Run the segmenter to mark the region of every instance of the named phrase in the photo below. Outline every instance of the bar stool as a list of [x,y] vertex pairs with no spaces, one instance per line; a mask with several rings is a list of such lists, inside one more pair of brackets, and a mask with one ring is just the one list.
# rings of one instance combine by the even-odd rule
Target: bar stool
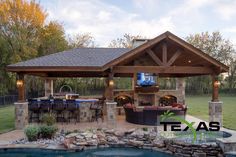
[[54,99],[53,103],[52,107],[53,105],[53,112],[55,112],[57,122],[64,122],[66,121],[65,117],[65,113],[66,105],[63,101],[63,99]]
[[29,117],[29,122],[35,122],[33,121],[39,122],[40,112],[40,107],[38,103],[37,99],[28,99],[28,103]]
[[92,116],[92,120],[90,121],[95,121],[95,119],[98,123],[98,119],[101,118],[103,122],[103,105],[104,101],[102,100],[97,101],[99,102],[95,102],[91,104],[90,109],[90,110],[94,110],[95,111],[95,115]]
[[75,100],[66,100],[66,104],[67,106],[66,110],[68,111],[68,118],[67,122],[71,122],[71,119],[75,119],[75,123],[79,121],[78,119],[79,115],[78,108]]
[[41,118],[40,119],[42,118],[43,114],[47,113],[51,113],[52,111],[52,102],[48,99],[41,99],[39,105],[40,103],[40,114]]

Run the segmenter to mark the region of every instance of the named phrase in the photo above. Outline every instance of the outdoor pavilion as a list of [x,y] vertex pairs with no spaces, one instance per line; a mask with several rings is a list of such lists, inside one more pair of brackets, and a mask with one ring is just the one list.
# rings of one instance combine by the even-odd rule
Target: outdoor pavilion
[[115,105],[114,100],[114,86],[113,77],[133,77],[133,89],[134,91],[138,72],[154,73],[161,77],[171,77],[180,78],[203,75],[212,75],[212,98],[209,104],[209,113],[210,121],[218,121],[222,124],[222,103],[218,97],[218,89],[219,83],[217,79],[219,74],[228,71],[228,67],[175,35],[167,31],[153,39],[149,40],[144,40],[142,44],[130,49],[124,48],[80,48],[61,52],[13,64],[7,66],[7,71],[13,72],[17,73],[17,83],[19,100],[16,104],[16,128],[23,128],[27,123],[27,103],[25,99],[25,94],[24,75],[30,75],[39,76],[45,78],[45,97],[53,93],[53,79],[59,77],[105,77],[107,86],[104,94],[107,101],[107,106],[108,116],[116,113],[109,110],[109,106]]

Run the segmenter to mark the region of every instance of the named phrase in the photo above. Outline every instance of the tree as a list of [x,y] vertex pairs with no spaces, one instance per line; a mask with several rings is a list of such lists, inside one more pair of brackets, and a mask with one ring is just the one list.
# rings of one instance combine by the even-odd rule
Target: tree
[[40,30],[43,26],[47,15],[41,8],[39,4],[34,1],[20,0],[0,0],[0,35],[5,41],[9,48],[9,59],[12,63],[28,59],[37,55],[37,49],[39,45],[39,36]]
[[236,58],[234,57],[233,56],[230,60],[229,70],[228,77],[227,76],[226,80],[228,84],[228,88],[230,89],[231,92],[232,90],[232,89],[236,88]]
[[86,33],[84,34],[78,34],[74,36],[70,37],[69,36],[68,42],[69,40],[69,47],[72,48],[81,48],[90,47],[94,47],[94,38],[90,35],[92,34]]
[[216,31],[217,32],[212,32],[211,34],[208,32],[202,32],[201,34],[189,35],[186,39],[189,43],[198,48],[201,49],[201,50],[214,58],[227,65],[229,65],[230,61],[230,59],[235,50],[234,49],[233,44],[228,40],[223,38],[220,32]]
[[121,38],[118,38],[114,40],[113,39],[109,45],[109,47],[116,48],[131,48],[132,46],[132,41],[135,39],[140,39],[141,37],[140,35],[136,35],[124,34],[125,35]]
[[0,94],[6,93],[10,90],[15,88],[15,75],[11,73],[7,73],[5,70],[6,65],[31,58],[37,55],[37,51],[39,43],[39,34],[44,24],[47,15],[42,9],[39,4],[34,1],[22,0],[0,0],[0,74],[1,78],[0,87]]
[[[218,32],[208,33],[210,32],[204,32],[200,34],[190,35],[186,38],[187,42],[200,49],[204,52],[221,62],[222,62],[227,65],[230,65],[234,62],[230,61],[232,60],[232,56],[235,51],[232,43],[228,40],[223,38],[223,36]],[[203,93],[207,94],[211,89],[209,90],[210,85],[211,87],[211,78],[208,76],[198,76],[200,77],[196,77],[188,78],[187,81],[186,85],[186,89],[188,93],[197,94],[203,94]],[[230,72],[228,75],[231,76]]]
[[62,25],[55,21],[50,21],[48,25],[44,26],[41,32],[40,33],[40,45],[38,51],[38,56],[46,55],[62,51],[66,50],[68,47],[68,43],[66,39],[65,38],[65,34],[64,29]]

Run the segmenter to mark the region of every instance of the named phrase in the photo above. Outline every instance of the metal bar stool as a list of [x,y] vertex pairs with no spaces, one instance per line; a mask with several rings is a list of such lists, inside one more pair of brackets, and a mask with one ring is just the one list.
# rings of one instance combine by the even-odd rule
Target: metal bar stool
[[79,121],[78,116],[79,118],[79,114],[77,105],[75,100],[66,100],[66,104],[67,106],[66,110],[68,111],[68,118],[67,122],[71,122],[72,119],[75,119],[75,123]]
[[98,119],[101,118],[103,122],[104,118],[103,120],[103,105],[104,101],[102,100],[97,101],[99,102],[95,102],[91,104],[90,109],[90,110],[94,110],[95,111],[95,115],[92,116],[92,121],[95,121],[95,119],[98,123]]
[[58,122],[66,122],[65,113],[66,105],[63,100],[64,99],[54,99],[53,103],[52,107],[53,105],[53,111],[55,112],[56,116],[57,123]]
[[52,102],[48,99],[41,99],[39,105],[40,103],[40,111],[41,115],[40,113],[41,117],[40,120],[42,118],[43,114],[47,113],[51,113],[52,111]]
[[29,122],[39,122],[40,112],[40,107],[38,103],[37,99],[28,99],[28,103],[29,117]]

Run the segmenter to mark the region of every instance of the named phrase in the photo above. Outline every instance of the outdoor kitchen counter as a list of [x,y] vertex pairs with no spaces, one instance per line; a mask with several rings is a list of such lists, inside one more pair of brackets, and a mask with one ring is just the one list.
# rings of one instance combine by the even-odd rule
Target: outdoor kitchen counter
[[[79,115],[77,115],[79,120],[79,122],[89,122],[93,119],[92,118],[95,114],[95,110],[92,110],[90,109],[91,105],[92,105],[99,101],[99,99],[74,99],[75,101],[75,105],[76,105],[78,110],[75,112]],[[36,99],[36,100],[40,105],[41,100],[44,100],[42,99]],[[50,99],[50,101],[53,105],[54,100],[55,99]],[[63,99],[63,102],[66,103],[66,99]]]
[[79,108],[79,118],[80,122],[90,122],[92,118],[92,117],[95,113],[95,111],[90,109],[90,106],[98,101],[98,99],[76,99],[76,103],[78,104]]

